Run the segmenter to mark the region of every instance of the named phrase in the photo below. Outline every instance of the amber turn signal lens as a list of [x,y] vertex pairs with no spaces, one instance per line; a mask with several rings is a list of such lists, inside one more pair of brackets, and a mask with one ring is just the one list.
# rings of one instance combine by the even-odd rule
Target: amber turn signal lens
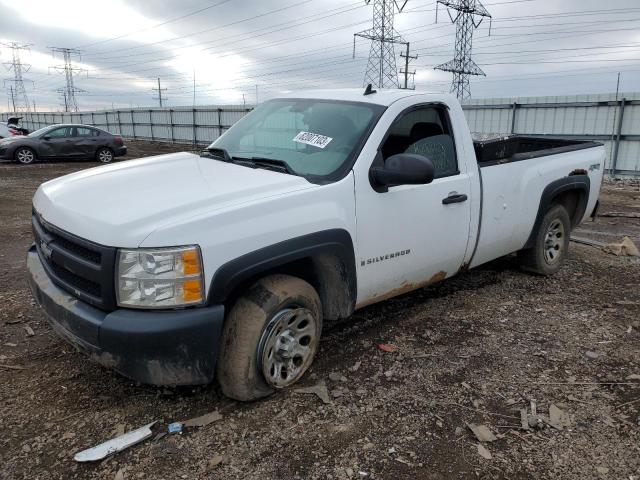
[[196,302],[202,300],[202,288],[200,280],[186,280],[183,284],[183,300],[186,302]]
[[201,273],[200,259],[197,250],[189,250],[182,253],[182,259],[184,271],[184,275],[195,275]]

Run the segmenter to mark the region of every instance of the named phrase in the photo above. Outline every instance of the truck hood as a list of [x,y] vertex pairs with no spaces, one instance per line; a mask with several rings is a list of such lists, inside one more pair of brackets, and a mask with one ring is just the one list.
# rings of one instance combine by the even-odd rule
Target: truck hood
[[34,208],[49,223],[75,235],[103,245],[136,248],[151,233],[159,228],[190,217],[226,209],[299,190],[316,187],[303,178],[282,173],[227,163],[185,152],[158,156],[89,169],[55,179],[40,185],[34,197]]

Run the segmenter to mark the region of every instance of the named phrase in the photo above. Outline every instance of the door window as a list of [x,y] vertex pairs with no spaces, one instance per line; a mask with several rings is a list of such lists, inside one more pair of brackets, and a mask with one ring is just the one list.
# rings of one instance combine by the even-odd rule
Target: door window
[[450,124],[446,110],[438,107],[422,107],[408,112],[399,117],[390,128],[387,138],[380,149],[384,160],[395,154],[402,153],[418,154],[431,159],[435,167],[435,179],[459,174],[454,142]]
[[98,136],[98,132],[94,129],[81,127],[77,127],[76,130],[76,136],[81,137],[91,137]]
[[47,134],[48,137],[55,138],[59,138],[70,137],[71,131],[70,133],[71,128],[69,127],[61,127],[63,128],[58,128],[53,130],[48,133]]

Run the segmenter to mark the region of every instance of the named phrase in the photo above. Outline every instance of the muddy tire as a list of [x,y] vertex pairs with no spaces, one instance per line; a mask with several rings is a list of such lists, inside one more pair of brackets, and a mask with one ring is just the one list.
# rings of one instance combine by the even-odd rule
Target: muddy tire
[[243,401],[250,401],[270,395],[276,390],[290,386],[300,379],[311,364],[318,349],[322,326],[322,313],[321,302],[315,289],[305,281],[288,275],[272,275],[256,281],[235,303],[228,313],[224,326],[217,369],[217,378],[223,393],[230,398]]
[[522,267],[525,270],[540,275],[548,276],[554,274],[560,269],[568,254],[571,226],[571,222],[568,214],[565,208],[560,205],[555,205],[548,210],[543,219],[536,233],[535,241],[532,248],[520,251],[518,256]]

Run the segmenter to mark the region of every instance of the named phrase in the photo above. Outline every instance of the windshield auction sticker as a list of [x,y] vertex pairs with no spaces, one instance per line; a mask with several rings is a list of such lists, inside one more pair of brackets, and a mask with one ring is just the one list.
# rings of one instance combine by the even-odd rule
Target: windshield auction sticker
[[296,135],[293,139],[294,143],[295,142],[311,145],[323,149],[331,142],[333,138],[318,134],[307,132],[302,131]]

